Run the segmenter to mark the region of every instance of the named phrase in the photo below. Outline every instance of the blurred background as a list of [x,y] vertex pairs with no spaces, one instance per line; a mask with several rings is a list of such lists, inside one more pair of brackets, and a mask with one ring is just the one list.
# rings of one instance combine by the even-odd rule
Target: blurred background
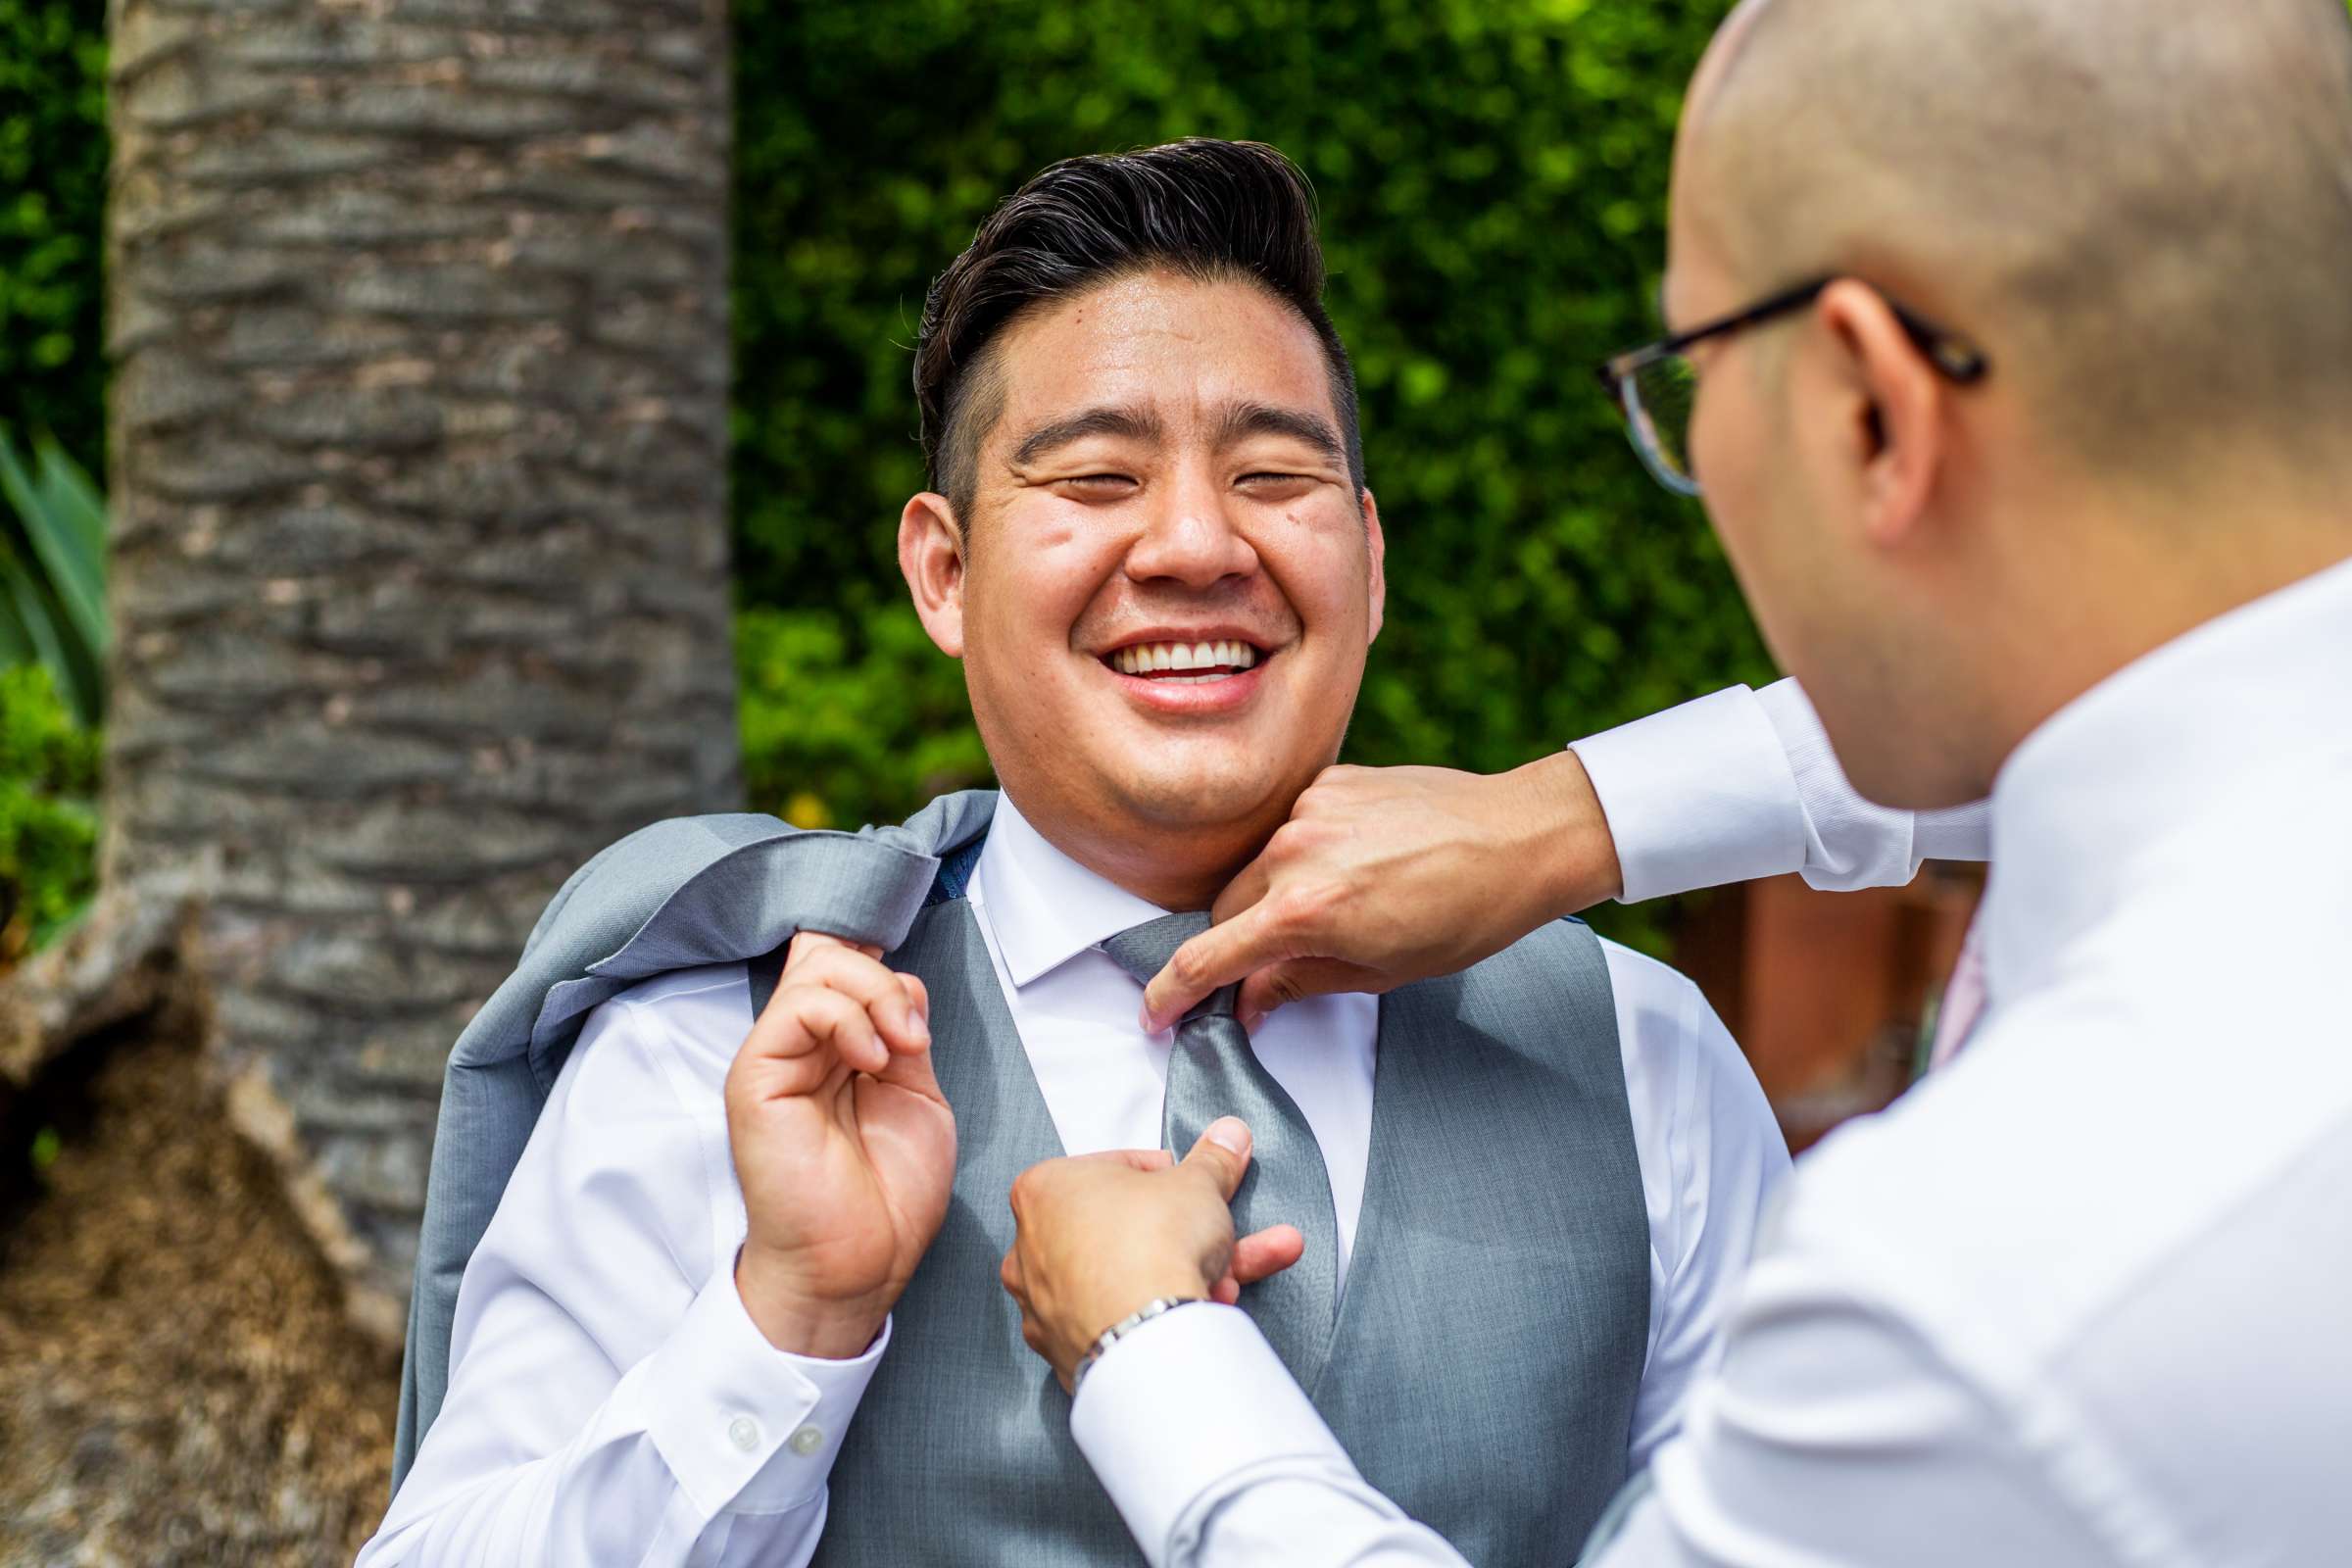
[[[1116,0],[0,0],[0,1563],[348,1561],[383,1504],[397,1348],[442,1057],[564,873],[610,840],[663,814],[750,806],[812,827],[887,820],[989,776],[955,667],[922,637],[892,560],[896,513],[922,482],[908,368],[924,289],[995,202],[1049,161],[1199,133],[1268,140],[1301,163],[1320,190],[1335,318],[1357,357],[1368,466],[1390,537],[1391,603],[1347,757],[1502,769],[1594,730],[1771,669],[1702,515],[1647,480],[1589,367],[1652,334],[1671,137],[1685,81],[1726,8],[1719,0],[1259,0],[1166,7]],[[1968,872],[1936,867],[1912,890],[1829,899],[1791,880],[1592,916],[1601,929],[1690,969],[1744,1043],[1795,1145],[1899,1092],[1977,891]]]

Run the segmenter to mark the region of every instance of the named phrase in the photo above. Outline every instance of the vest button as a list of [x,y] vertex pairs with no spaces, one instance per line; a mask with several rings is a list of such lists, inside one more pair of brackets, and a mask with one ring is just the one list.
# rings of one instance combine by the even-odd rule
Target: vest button
[[739,1450],[749,1452],[758,1447],[760,1440],[759,1424],[749,1416],[739,1415],[728,1426],[728,1438]]

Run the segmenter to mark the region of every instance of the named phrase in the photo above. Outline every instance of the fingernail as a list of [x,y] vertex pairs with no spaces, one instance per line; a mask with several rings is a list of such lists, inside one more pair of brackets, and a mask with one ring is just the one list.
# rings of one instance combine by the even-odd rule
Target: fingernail
[[1250,1135],[1248,1127],[1240,1118],[1228,1116],[1220,1118],[1210,1124],[1204,1133],[1208,1140],[1231,1152],[1239,1154],[1247,1153],[1250,1145]]
[[1154,1033],[1158,1031],[1158,1026],[1153,1018],[1148,1003],[1139,1011],[1139,1025],[1147,1033]]

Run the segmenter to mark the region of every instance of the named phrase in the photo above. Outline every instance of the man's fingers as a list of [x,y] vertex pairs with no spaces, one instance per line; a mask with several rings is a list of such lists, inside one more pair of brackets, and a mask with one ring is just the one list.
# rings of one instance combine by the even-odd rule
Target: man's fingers
[[910,1091],[924,1098],[945,1103],[944,1092],[939,1088],[933,1058],[927,1046],[908,1053],[892,1048],[882,1052],[880,1065],[866,1069],[880,1083]]
[[837,943],[815,949],[796,968],[788,969],[787,984],[780,986],[769,1006],[792,1005],[792,997],[807,988],[820,987],[851,998],[866,1008],[889,1049],[905,1053],[920,1052],[929,1043],[928,1029],[913,994],[898,975],[863,954]]
[[1242,1288],[1287,1269],[1300,1259],[1304,1250],[1304,1237],[1295,1226],[1276,1225],[1238,1240],[1225,1272],[1211,1287],[1210,1298],[1221,1304],[1237,1305]]
[[1290,937],[1277,923],[1270,904],[1260,902],[1186,942],[1171,957],[1168,963],[1146,987],[1144,1019],[1148,1029],[1167,1029],[1197,1003],[1216,990],[1276,961],[1294,956],[1283,945]]
[[811,930],[803,930],[795,934],[787,951],[785,969],[787,973],[814,953],[830,948],[854,952],[878,959],[882,950],[877,947],[853,942],[847,939]]
[[1281,1005],[1314,996],[1347,992],[1381,993],[1393,988],[1386,977],[1372,969],[1331,958],[1296,958],[1275,963],[1245,978],[1236,1001],[1237,1017],[1247,1030],[1253,1030],[1264,1017]]
[[1246,1124],[1236,1117],[1226,1116],[1213,1121],[1197,1142],[1182,1163],[1185,1170],[1199,1169],[1205,1173],[1225,1201],[1230,1203],[1248,1167],[1252,1138]]
[[1138,1171],[1152,1172],[1169,1169],[1176,1163],[1171,1152],[1163,1149],[1121,1149],[1096,1152],[1081,1155],[1065,1156],[1071,1163],[1109,1163],[1122,1165]]
[[1238,1286],[1253,1283],[1286,1269],[1298,1261],[1303,1254],[1305,1245],[1302,1233],[1294,1226],[1281,1223],[1240,1239],[1236,1244],[1229,1273]]
[[877,1072],[889,1061],[889,1054],[876,1035],[866,1007],[848,996],[818,986],[797,992],[790,1006],[763,1014],[745,1043],[744,1054],[757,1058],[812,1069],[816,1077],[804,1086],[805,1072],[788,1072],[785,1093],[804,1093],[830,1072],[835,1057],[855,1069]]
[[1219,894],[1211,908],[1212,923],[1229,922],[1246,909],[1261,902],[1269,890],[1271,874],[1263,855],[1243,867]]

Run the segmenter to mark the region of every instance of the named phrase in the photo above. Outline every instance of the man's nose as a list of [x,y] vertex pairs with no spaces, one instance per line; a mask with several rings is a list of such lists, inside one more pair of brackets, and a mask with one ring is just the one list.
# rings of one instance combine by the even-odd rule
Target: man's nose
[[1127,555],[1126,573],[1136,581],[1174,580],[1189,588],[1205,589],[1228,577],[1245,576],[1259,569],[1254,548],[1237,527],[1221,486],[1204,476],[1191,476],[1161,490],[1157,505],[1150,507],[1145,530]]

